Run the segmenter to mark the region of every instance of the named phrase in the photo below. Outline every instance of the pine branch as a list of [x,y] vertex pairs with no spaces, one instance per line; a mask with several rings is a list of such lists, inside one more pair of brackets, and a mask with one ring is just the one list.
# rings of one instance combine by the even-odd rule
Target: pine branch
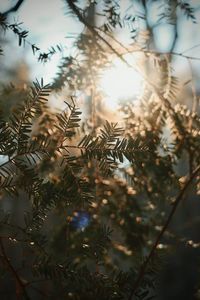
[[6,226],[10,229],[19,231],[21,234],[25,236],[27,241],[29,241],[29,244],[32,241],[34,241],[34,245],[36,246],[37,250],[39,250],[41,254],[47,257],[49,257],[48,253],[46,251],[35,237],[35,235],[33,239],[32,233],[33,232],[26,229],[16,224],[12,224],[7,221],[8,220],[3,220],[3,223],[1,220],[0,224]]
[[[200,57],[193,56],[187,55],[184,54],[184,52],[191,50],[192,50],[193,46],[192,48],[182,52],[171,51],[169,52],[161,52],[154,50],[147,50],[142,48],[140,49],[129,49],[125,47],[118,41],[113,37],[112,36],[113,41],[114,39],[116,43],[120,43],[118,44],[123,47],[125,53],[141,53],[141,52],[148,55],[148,54],[151,55],[151,54],[159,56],[163,56],[163,54],[168,55],[180,57],[187,59],[194,60],[200,60]],[[199,45],[195,45],[194,47],[199,47]]]
[[141,267],[137,278],[134,284],[130,295],[128,299],[128,300],[132,300],[132,298],[136,291],[139,287],[141,282],[143,279],[147,268],[150,261],[154,255],[155,251],[156,251],[157,247],[161,240],[173,217],[176,210],[180,202],[181,202],[186,191],[194,179],[200,171],[200,164],[192,173],[189,177],[187,181],[174,201],[172,209],[168,217],[153,246],[148,256]]
[[18,42],[19,46],[25,45],[29,45],[31,48],[33,55],[38,54],[37,57],[38,61],[41,62],[46,62],[55,54],[59,52],[62,52],[62,48],[60,45],[52,46],[49,48],[47,52],[41,50],[40,47],[39,47],[33,43],[30,42],[27,37],[28,37],[29,32],[26,30],[21,29],[21,26],[19,26],[23,23],[17,23],[9,24],[7,21],[7,17],[6,19],[7,14],[3,13],[5,14],[0,13],[0,27],[2,27],[4,31],[8,30],[8,29],[12,31],[18,38]]
[[[127,61],[116,49],[112,47],[110,43],[100,35],[98,31],[94,27],[89,24],[82,14],[78,8],[74,3],[74,1],[68,0],[67,1],[68,5],[81,22],[89,29],[92,34],[98,38],[105,44],[107,45],[112,52],[113,53],[123,62],[130,68],[130,67],[135,69],[143,78],[148,85],[157,96],[164,105],[169,115],[173,121],[176,127],[180,137],[184,138],[185,134],[185,130],[184,127],[175,112],[169,100],[160,92],[158,87],[152,82],[149,79],[141,70],[130,64]],[[183,56],[182,54],[178,54],[178,55]]]
[[[119,54],[105,38],[100,35],[98,31],[96,31],[95,27],[89,24],[82,14],[81,13],[78,8],[75,4],[73,0],[66,0],[70,8],[73,12],[78,18],[80,22],[84,24],[92,34],[100,39],[112,52],[113,53],[122,60],[125,64],[130,66],[124,58]],[[104,52],[104,49],[102,49],[101,44],[100,46],[97,42],[98,47]]]
[[[111,44],[103,37],[99,34],[98,30],[102,31],[100,28],[90,25],[81,13],[76,5],[75,5],[73,0],[67,0],[67,2],[69,6],[77,17],[78,17],[79,21],[83,23],[91,32],[92,33],[100,39],[103,43],[107,45],[110,50],[114,53],[126,64],[130,67],[130,66],[126,60],[119,54],[117,50],[113,48]],[[169,52],[163,53],[166,54],[170,54],[175,56],[179,56],[187,59],[200,60],[200,57],[198,57],[188,56],[178,52],[172,51],[173,52]],[[161,52],[151,50],[147,50],[140,48],[142,49],[132,50],[131,50],[126,53],[141,52],[151,54],[163,55],[164,54]],[[116,38],[110,36],[109,33],[106,32],[106,34],[121,46],[127,51],[127,48],[122,45]],[[105,33],[105,32],[106,31],[102,32]]]
[[57,116],[57,124],[55,124],[55,127],[59,130],[60,134],[61,137],[62,135],[63,141],[62,139],[62,144],[68,139],[72,137],[75,133],[75,128],[77,128],[80,126],[79,123],[81,121],[80,116],[83,113],[74,105],[72,106],[65,102],[67,105],[70,111],[70,113],[68,113],[68,109],[63,110],[61,114],[60,112]]
[[143,72],[131,64],[114,48],[112,46],[107,40],[103,38],[95,28],[87,22],[87,21],[81,13],[77,6],[75,4],[73,0],[67,0],[67,2],[70,8],[78,18],[80,22],[81,22],[89,29],[92,34],[98,38],[107,46],[108,46],[111,51],[123,62],[127,65],[127,67],[135,69],[142,77],[152,90],[158,97],[167,109],[168,113],[174,122],[181,137],[184,137],[185,130],[180,121],[176,115],[173,108],[171,104],[167,98],[163,96],[158,87],[152,82],[149,79]]
[[178,1],[177,2],[177,6],[180,7],[180,8],[186,16],[187,18],[192,20],[192,22],[196,24],[197,22],[196,17],[194,13],[195,11],[193,7],[188,3],[189,1],[188,2],[184,0],[180,0]]
[[47,97],[49,96],[51,90],[49,89],[49,85],[43,85],[43,80],[41,80],[41,85],[37,80],[34,84],[34,88],[32,88],[32,95],[30,96],[30,100],[28,101],[23,105],[19,106],[18,113],[18,114],[14,113],[11,118],[12,126],[13,124],[13,129],[17,135],[17,148],[19,152],[19,147],[21,142],[26,142],[26,141],[29,137],[28,133],[30,132],[32,124],[32,119],[36,116],[41,113],[41,109],[43,106],[44,108],[47,101]]

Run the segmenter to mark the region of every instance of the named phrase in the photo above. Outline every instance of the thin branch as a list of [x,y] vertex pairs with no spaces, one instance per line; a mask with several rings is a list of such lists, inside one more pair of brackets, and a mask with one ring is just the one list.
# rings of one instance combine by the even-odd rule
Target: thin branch
[[198,103],[197,94],[195,86],[194,76],[192,67],[192,63],[191,63],[190,59],[188,59],[189,67],[190,67],[191,79],[191,87],[193,99],[192,110],[192,112],[196,112],[198,107]]
[[169,52],[162,52],[151,50],[147,50],[140,48],[142,49],[137,49],[131,50],[127,53],[142,52],[148,54],[152,54],[161,56],[162,55],[167,55],[178,56],[186,59],[195,60],[200,60],[200,57],[184,55],[183,53],[185,52],[177,52],[173,51]]
[[26,291],[24,283],[23,283],[18,274],[10,262],[10,260],[7,255],[5,250],[3,242],[1,236],[0,239],[0,245],[1,251],[3,256],[2,257],[11,273],[13,274],[13,276],[23,292],[24,296],[26,300],[30,300],[30,299]]
[[[8,223],[3,223],[4,226],[7,226],[13,229],[17,229],[18,230],[26,236],[30,237],[30,241],[32,241],[32,237],[30,233],[31,232],[29,232],[25,229],[21,227],[20,226],[15,224],[15,225]],[[43,253],[46,257],[50,257],[49,256],[45,249],[34,239],[34,244],[41,253]],[[27,286],[27,283],[26,284]]]
[[24,1],[25,0],[18,0],[16,4],[5,12],[2,14],[6,16],[10,13],[15,12],[16,12]]
[[[138,72],[147,83],[149,86],[158,97],[164,105],[167,110],[169,115],[174,122],[178,131],[180,136],[183,137],[185,136],[185,130],[174,110],[169,100],[164,96],[162,94],[159,90],[159,88],[152,82],[149,79],[138,67],[132,65],[114,48],[113,48],[107,40],[99,34],[99,32],[93,27],[95,26],[90,25],[81,13],[79,9],[75,4],[73,0],[66,0],[70,8],[73,12],[78,18],[80,22],[81,22],[87,27],[89,31],[101,40],[104,44],[108,46],[111,51],[122,61],[128,66],[126,67],[133,68]],[[101,48],[102,48],[98,43],[97,45]],[[182,56],[181,53],[180,56]]]
[[6,166],[6,165],[10,163],[14,165],[15,167],[16,165],[15,159],[16,161],[19,157],[24,156],[31,154],[36,154],[34,153],[39,152],[45,155],[46,154],[47,154],[46,150],[45,152],[42,152],[42,149],[36,149],[34,150],[21,153],[17,153],[16,155],[11,158],[10,158],[6,161],[0,165],[0,171],[1,173],[1,169]]
[[[179,121],[169,100],[160,93],[159,88],[152,82],[149,79],[138,67],[134,66],[127,61],[116,49],[112,47],[108,41],[100,35],[98,31],[93,27],[95,26],[90,25],[84,17],[79,10],[79,9],[75,4],[73,0],[66,0],[70,8],[78,18],[80,22],[81,22],[87,27],[90,32],[100,39],[103,43],[109,47],[109,48],[121,61],[125,63],[127,67],[132,68],[141,75],[144,80],[146,81],[149,86],[158,97],[164,105],[168,111],[168,113],[172,120],[174,121],[175,125],[177,125],[177,121]],[[184,137],[185,133],[184,127],[182,125],[180,121],[178,125],[179,126],[176,126],[179,133],[181,137]],[[102,48],[98,43],[97,45],[101,48]]]
[[128,153],[132,154],[134,150],[134,152],[139,152],[139,153],[148,151],[148,149],[144,147],[145,148],[131,149],[120,149],[116,148],[116,146],[109,148],[109,146],[107,147],[101,147],[103,148],[95,147],[91,147],[90,149],[90,145],[88,146],[69,145],[68,145],[64,145],[58,148],[59,149],[64,149],[64,150],[68,148],[86,151],[101,151],[99,152],[107,151],[111,151],[113,153]]
[[199,57],[184,55],[182,51],[182,53],[180,52],[170,51],[172,52],[163,52],[153,51],[141,49],[142,50],[136,50],[130,51],[131,53],[134,52],[139,52],[143,51],[141,52],[149,54],[161,55],[165,54],[174,56],[178,56],[186,59],[195,60],[200,60],[200,57]]
[[185,53],[194,49],[200,47],[200,44],[198,44],[193,46],[189,48],[188,48],[181,53]]
[[[200,44],[198,44],[188,49],[183,51],[184,52],[179,52],[173,51],[174,47],[172,47],[172,51],[165,52],[161,52],[154,50],[147,50],[143,48],[137,49],[129,49],[125,46],[118,40],[112,35],[108,32],[105,32],[102,28],[95,26],[94,27],[95,29],[105,34],[116,43],[125,51],[123,54],[134,53],[139,53],[141,52],[145,54],[151,54],[160,56],[165,55],[178,56],[186,59],[193,60],[200,60],[200,57],[185,55],[184,53],[198,47],[200,47]],[[177,39],[177,36],[176,37]]]
[[132,300],[132,298],[139,286],[145,274],[147,267],[149,263],[152,258],[153,257],[158,245],[160,242],[173,217],[178,205],[181,201],[186,191],[190,185],[192,181],[197,175],[200,171],[200,164],[193,172],[189,177],[189,178],[182,189],[181,190],[175,200],[173,204],[173,206],[169,215],[165,223],[156,240],[148,256],[141,267],[137,278],[134,284],[130,295],[128,299],[128,300]]
[[169,52],[161,52],[154,50],[147,50],[143,48],[137,49],[130,49],[125,46],[118,40],[108,32],[105,32],[103,29],[96,26],[95,25],[95,29],[105,34],[116,43],[124,50],[124,52],[123,54],[135,53],[139,53],[141,52],[145,54],[151,54],[159,56],[166,55],[176,56],[179,57],[184,58],[188,60],[200,60],[200,57],[186,55],[184,54],[185,52],[197,47],[200,47],[200,44],[197,45],[193,47],[182,52],[171,51]]
[[27,37],[29,32],[26,30],[21,29],[20,25],[23,23],[17,23],[9,24],[7,21],[7,12],[2,14],[0,11],[0,16],[2,16],[3,20],[3,21],[1,25],[2,26],[4,30],[11,30],[14,34],[18,36],[19,42],[19,46],[24,45],[29,45],[31,48],[34,56],[37,52],[37,58],[39,62],[46,62],[55,54],[63,51],[63,49],[61,45],[51,46],[48,50],[48,52],[45,52],[41,50],[38,46],[28,40]]
[[[127,65],[130,67],[132,67],[118,52],[115,48],[114,49],[107,40],[99,34],[98,30],[97,32],[94,26],[90,25],[80,12],[77,6],[75,5],[73,0],[66,0],[70,8],[73,12],[78,18],[80,22],[84,24],[92,34],[97,37],[116,55]],[[102,50],[103,50],[101,46],[98,44],[97,44],[101,49]]]
[[[197,95],[196,91],[193,71],[191,62],[188,58],[189,68],[190,66],[191,78],[191,82],[192,100],[193,100],[192,107],[192,111],[194,114],[197,110],[198,106],[198,102]],[[192,173],[193,167],[194,158],[193,153],[193,149],[192,151],[191,147],[188,147],[189,161],[189,167],[190,173]],[[189,122],[189,127],[191,131],[192,129],[193,121],[192,117]]]

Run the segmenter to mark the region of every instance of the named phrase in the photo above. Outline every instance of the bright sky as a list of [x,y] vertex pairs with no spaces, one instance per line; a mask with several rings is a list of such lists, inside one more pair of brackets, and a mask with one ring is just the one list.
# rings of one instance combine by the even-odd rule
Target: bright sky
[[[42,51],[47,52],[48,48],[61,44],[66,47],[66,51],[70,51],[73,40],[70,36],[79,32],[83,27],[73,18],[65,14],[67,11],[67,5],[61,0],[55,0],[51,1],[47,0],[24,0],[24,2],[16,13],[10,14],[10,22],[16,21],[23,22],[22,29],[29,31],[28,39],[31,43],[35,43]],[[38,64],[36,58],[32,54],[31,49],[27,46],[25,50],[20,49],[20,53],[16,48],[17,53],[22,54],[25,59],[31,66],[30,70],[32,79],[43,77],[45,78],[45,82],[50,82],[55,75],[61,54],[55,55],[52,57],[51,61],[45,64]],[[4,11],[17,1],[0,0],[0,11]],[[17,38],[15,44],[17,48]]]
[[[48,48],[57,44],[65,45],[67,54],[71,51],[71,47],[73,40],[70,35],[80,32],[84,27],[70,15],[67,15],[67,6],[63,0],[24,0],[24,2],[16,14],[10,14],[10,23],[14,19],[24,23],[21,28],[29,31],[29,39],[31,43],[34,43],[40,47],[42,51],[47,51]],[[52,57],[51,61],[45,64],[38,64],[29,47],[23,49],[18,47],[17,43],[17,39],[14,39],[15,50],[14,51],[15,55],[10,55],[10,62],[14,64],[14,60],[19,60],[18,56],[21,56],[30,64],[31,80],[38,78],[44,77],[45,82],[50,82],[55,75],[61,54],[56,55]],[[200,37],[199,24],[194,24],[186,19],[186,17],[182,17],[178,24],[178,38],[175,50],[178,52],[188,49],[200,43]],[[162,25],[154,27],[155,41],[159,51],[167,52],[171,45],[173,36],[173,25],[160,24]],[[158,18],[159,10],[166,2],[166,0],[153,1],[149,0],[149,12],[148,19],[151,24],[154,24]],[[137,5],[129,5],[134,2],[130,0],[123,0],[121,3],[121,14],[125,13],[128,7],[131,7],[129,12],[134,14],[137,10],[142,12],[142,8]],[[0,11],[4,11],[16,2],[16,0],[0,0]],[[197,8],[200,6],[200,0],[194,0],[190,3],[198,9],[196,14],[197,20],[200,23],[200,9]],[[177,62],[178,69],[182,72],[184,68],[187,68],[186,63],[183,63],[183,59],[178,59]],[[199,56],[200,48],[197,47],[190,51],[186,52],[189,55]],[[200,71],[200,63],[196,61],[193,64],[195,71]],[[125,32],[121,36],[121,38],[125,39]],[[13,36],[12,32],[9,36]],[[83,3],[87,0],[85,0],[80,3]]]

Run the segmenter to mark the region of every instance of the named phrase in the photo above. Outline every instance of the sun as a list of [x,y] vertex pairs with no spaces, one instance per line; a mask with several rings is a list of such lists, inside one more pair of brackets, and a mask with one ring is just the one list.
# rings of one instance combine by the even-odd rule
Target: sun
[[[104,95],[105,105],[110,109],[116,109],[121,101],[131,100],[130,99],[135,98],[142,92],[143,88],[143,79],[141,75],[131,67],[128,67],[120,58],[116,58],[113,62],[112,67],[104,70],[101,75],[100,83],[100,87]],[[130,63],[130,56],[126,55],[124,58]]]

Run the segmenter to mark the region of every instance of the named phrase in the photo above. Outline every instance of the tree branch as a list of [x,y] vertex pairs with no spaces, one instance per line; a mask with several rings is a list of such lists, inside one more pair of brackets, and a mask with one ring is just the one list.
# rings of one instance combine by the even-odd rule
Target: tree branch
[[3,244],[2,237],[0,237],[0,246],[2,254],[3,255],[2,258],[5,262],[8,268],[13,275],[13,276],[15,279],[17,283],[23,292],[24,296],[26,300],[30,300],[30,299],[26,291],[25,286],[20,278],[18,274],[10,262],[9,258],[8,258]]
[[[175,114],[174,110],[169,100],[160,93],[159,88],[152,82],[149,79],[143,72],[136,67],[132,65],[114,48],[110,44],[105,38],[101,36],[94,26],[90,25],[88,22],[81,13],[78,8],[75,4],[73,0],[66,0],[70,8],[77,17],[81,23],[82,23],[87,27],[89,31],[101,40],[121,61],[125,63],[127,67],[132,68],[137,71],[147,83],[152,90],[158,97],[164,105],[168,111],[168,113],[171,118],[174,122],[181,137],[184,137],[185,133],[184,127],[182,126],[181,122],[179,122],[178,118]],[[104,51],[101,46],[97,44],[100,48],[100,49]],[[180,124],[177,124],[177,120],[178,122]]]
[[10,13],[15,12],[16,12],[24,1],[25,0],[18,0],[16,4],[5,12],[2,14],[6,16]]
[[[84,24],[92,34],[97,37],[116,55],[124,62],[127,66],[132,67],[118,52],[115,48],[113,48],[110,44],[105,38],[100,35],[98,31],[96,31],[95,27],[89,24],[88,22],[83,16],[76,5],[75,5],[73,0],[66,0],[70,8],[73,12],[78,18],[80,22]],[[102,51],[103,50],[99,44],[98,43],[98,47],[100,47]]]
[[141,267],[137,278],[134,284],[130,295],[128,299],[128,300],[132,300],[132,298],[139,286],[145,274],[145,272],[150,261],[154,255],[155,252],[157,247],[161,240],[167,228],[173,217],[178,205],[181,201],[187,189],[190,185],[192,181],[200,171],[200,164],[192,173],[189,177],[183,188],[181,190],[176,198],[175,203],[174,201],[172,209],[165,223],[156,240],[148,256]]

